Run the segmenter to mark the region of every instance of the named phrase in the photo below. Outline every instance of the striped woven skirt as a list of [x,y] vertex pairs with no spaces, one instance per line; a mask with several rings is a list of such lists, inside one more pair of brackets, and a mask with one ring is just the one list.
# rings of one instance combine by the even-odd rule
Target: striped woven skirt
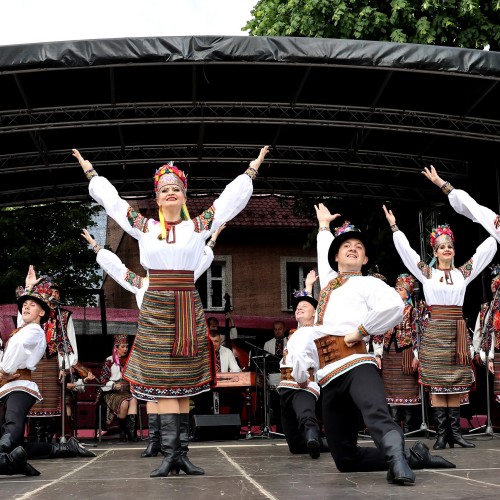
[[398,352],[392,349],[388,352],[384,350],[382,362],[382,375],[387,403],[390,405],[400,406],[411,405],[418,405],[421,403],[420,392],[420,386],[418,382],[418,373],[408,374],[404,373],[402,368],[403,360],[403,352]]
[[420,383],[428,387],[433,394],[456,394],[468,392],[473,382],[473,375],[471,364],[457,364],[457,322],[463,321],[462,308],[457,306],[432,306],[430,319],[422,339],[419,354],[420,365],[419,369]]
[[61,415],[61,407],[62,389],[59,380],[59,369],[57,356],[48,358],[44,355],[32,373],[32,381],[36,383],[43,400],[36,402],[28,413],[28,417],[52,417]]
[[192,298],[192,307],[177,296],[180,287],[171,284],[181,272],[175,272],[176,276],[172,277],[168,271],[150,271],[150,284],[143,300],[139,317],[137,334],[124,371],[124,378],[130,382],[132,393],[137,399],[151,401],[160,398],[172,398],[189,397],[211,389],[215,377],[213,348],[209,336],[202,304],[194,284],[191,271],[189,292]]
[[102,398],[105,403],[107,408],[106,417],[106,423],[109,427],[114,417],[118,415],[123,401],[129,401],[133,398],[130,391],[107,391],[109,392],[104,392]]
[[500,403],[500,352],[495,352],[494,357],[494,381],[493,388],[495,400],[498,403]]

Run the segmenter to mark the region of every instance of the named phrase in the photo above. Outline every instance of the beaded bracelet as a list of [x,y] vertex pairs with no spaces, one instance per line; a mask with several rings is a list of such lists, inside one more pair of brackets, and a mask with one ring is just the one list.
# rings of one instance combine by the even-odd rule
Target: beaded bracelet
[[395,224],[394,224],[390,225],[390,227],[392,232],[396,232],[400,230],[399,229],[397,225]]
[[447,181],[442,185],[440,189],[442,190],[445,195],[447,195],[455,188]]
[[331,231],[329,226],[321,226],[318,228],[318,232],[323,231]]
[[100,248],[99,244],[95,244],[92,248],[93,250],[96,254],[100,251],[101,247]]
[[359,325],[358,328],[358,333],[364,338],[366,336],[368,336],[368,332],[366,330],[363,325]]
[[97,172],[92,168],[85,171],[85,174],[88,180],[90,181],[93,177],[98,176]]
[[208,243],[207,244],[209,247],[213,249],[215,247],[216,241],[215,241],[211,239],[210,239]]
[[247,174],[253,181],[258,174],[258,171],[254,168],[252,167],[248,167],[244,174]]

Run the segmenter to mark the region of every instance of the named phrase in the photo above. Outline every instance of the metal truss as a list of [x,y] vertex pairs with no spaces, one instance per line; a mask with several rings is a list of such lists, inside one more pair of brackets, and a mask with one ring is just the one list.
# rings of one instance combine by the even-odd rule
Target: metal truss
[[[273,149],[272,156],[269,160],[273,165],[350,168],[386,171],[396,173],[419,173],[423,167],[432,163],[437,169],[448,177],[468,177],[468,162],[447,158],[439,158],[427,156],[395,153],[381,151],[361,150],[356,151],[337,148],[324,148],[285,146],[280,146]],[[86,148],[81,150],[82,154],[90,159],[97,165],[156,165],[162,161],[174,160],[183,163],[232,163],[236,164],[245,163],[256,155],[258,148],[254,146],[238,144],[230,145],[206,144],[200,147],[190,144],[160,145],[148,145],[98,148]],[[0,155],[0,175],[28,172],[34,170],[50,170],[65,169],[76,163],[68,150],[46,151],[42,158],[38,152]]]
[[0,113],[0,134],[94,127],[114,126],[166,124],[238,124],[322,126],[336,127],[405,132],[500,142],[500,120],[495,120],[425,112],[413,110],[307,104],[272,103],[240,102],[152,102],[150,103],[130,103],[46,108],[32,109],[22,109],[11,112]]

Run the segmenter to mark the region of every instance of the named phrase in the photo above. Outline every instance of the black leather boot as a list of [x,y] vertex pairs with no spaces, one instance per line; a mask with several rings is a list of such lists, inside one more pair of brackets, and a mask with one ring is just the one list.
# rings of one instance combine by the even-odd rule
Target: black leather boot
[[128,414],[126,418],[126,430],[127,440],[130,442],[135,442],[137,441],[136,420],[136,414]]
[[449,419],[451,430],[451,437],[452,441],[462,447],[467,448],[475,448],[475,446],[472,442],[468,441],[463,438],[461,433],[460,418],[460,407],[448,407],[448,411]]
[[411,406],[404,406],[403,408],[402,406],[403,428],[403,432],[405,435],[413,430],[412,428],[413,426],[413,407]]
[[6,433],[1,437],[0,442],[0,452],[7,453],[9,453],[14,447],[11,437],[11,433]]
[[444,407],[434,407],[433,410],[434,416],[437,426],[437,432],[436,441],[434,445],[433,444],[433,449],[444,449],[448,440],[447,431],[447,422],[448,418],[447,413],[448,408]]
[[415,476],[408,463],[405,455],[404,444],[404,439],[401,433],[396,430],[392,430],[385,434],[381,443],[381,448],[385,456],[385,459],[388,465],[387,480],[390,483],[403,485],[406,484],[411,484],[415,482]]
[[0,453],[0,475],[11,475],[20,474],[28,476],[35,476],[40,475],[40,472],[27,463],[27,455],[25,450],[20,445],[10,453]]
[[59,443],[51,445],[52,449],[49,458],[60,458],[83,457],[95,457],[96,455],[92,452],[83,447],[74,437],[70,437],[66,443]]
[[307,450],[309,454],[312,459],[317,459],[320,457],[321,449],[321,444],[320,440],[319,429],[312,426],[305,429],[305,439]]
[[188,475],[201,475],[205,474],[204,469],[198,467],[191,463],[187,454],[189,450],[189,414],[185,413],[179,415],[180,423],[180,453],[176,468],[178,474],[180,469]]
[[322,437],[320,438],[321,452],[330,452],[330,450],[326,437]]
[[440,456],[434,455],[431,454],[429,449],[426,444],[418,440],[413,446],[405,451],[408,463],[412,470],[416,470],[426,468],[456,468],[455,464],[452,463]]
[[161,450],[160,441],[160,419],[159,415],[155,413],[156,414],[148,414],[148,426],[149,430],[148,445],[145,451],[141,455],[141,457],[156,457]]
[[389,408],[391,416],[395,423],[400,427],[401,427],[402,416],[401,413],[401,407],[392,405],[390,405]]
[[180,454],[180,440],[179,436],[180,432],[180,414],[160,414],[161,442],[161,450],[164,456],[163,460],[159,467],[151,472],[150,477],[164,477],[168,476],[169,472],[174,469],[179,462]]
[[126,440],[126,426],[127,422],[126,419],[122,419],[118,418],[119,438],[120,442],[125,442]]

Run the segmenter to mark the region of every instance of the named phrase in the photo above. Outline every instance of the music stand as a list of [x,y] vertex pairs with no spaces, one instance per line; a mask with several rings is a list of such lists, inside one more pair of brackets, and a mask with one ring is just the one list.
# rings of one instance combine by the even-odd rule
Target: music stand
[[276,356],[261,348],[247,341],[246,342],[247,344],[261,353],[257,356],[252,356],[251,359],[256,367],[256,371],[260,373],[263,377],[263,411],[264,415],[263,422],[261,425],[261,435],[253,435],[250,428],[246,435],[246,439],[261,438],[284,437],[284,434],[278,433],[270,430],[269,401],[267,375],[267,360],[270,358],[278,359]]
[[[428,440],[431,433],[435,435],[436,431],[430,429],[427,422],[427,418],[428,414],[427,410],[425,394],[425,390],[423,384],[420,384],[421,410],[422,417],[422,421],[419,429],[405,433],[404,434],[405,437],[423,432],[426,438]],[[422,313],[419,308],[419,295],[420,289],[416,280],[414,288],[414,298],[416,306],[417,314],[417,318],[415,322],[416,329],[417,335],[417,340],[418,350],[420,347],[422,334],[421,329],[421,323]]]
[[[486,378],[487,418],[485,424],[470,430],[466,437],[475,438],[482,436],[488,436],[492,438],[500,438],[500,435],[494,433],[491,418],[491,404],[489,368],[488,369],[489,361],[489,352],[485,352],[486,364],[485,362]],[[488,334],[488,325],[495,302],[500,296],[500,286],[496,291],[489,306],[488,311],[484,319],[482,331],[481,332],[482,338],[481,345]],[[471,433],[484,428],[484,432],[472,434]],[[491,341],[493,345],[494,340],[492,337]]]

